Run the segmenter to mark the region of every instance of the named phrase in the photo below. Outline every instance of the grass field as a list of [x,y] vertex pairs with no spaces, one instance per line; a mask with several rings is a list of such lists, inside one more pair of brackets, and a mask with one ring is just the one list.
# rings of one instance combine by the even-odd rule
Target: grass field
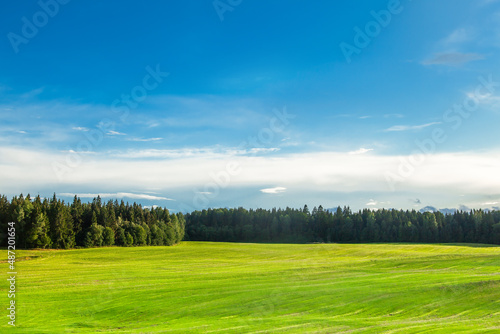
[[[500,248],[483,245],[340,244],[319,244],[297,245],[185,242],[173,247],[108,248],[48,251],[17,251],[17,328],[8,328],[5,308],[0,333],[289,333],[500,333]],[[7,282],[2,280],[2,305],[7,306]],[[3,266],[6,277],[7,264],[4,260]]]

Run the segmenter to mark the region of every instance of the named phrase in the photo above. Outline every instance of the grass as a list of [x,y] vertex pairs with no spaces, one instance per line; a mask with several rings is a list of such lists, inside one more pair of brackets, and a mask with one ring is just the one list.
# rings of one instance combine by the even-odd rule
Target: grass
[[[311,244],[305,245],[185,242],[175,247],[100,248],[96,249],[17,251],[17,328],[8,328],[6,315],[0,326],[0,333],[271,333],[500,333],[500,248],[480,245],[368,244]],[[7,305],[7,284],[5,279],[1,286],[2,305]]]

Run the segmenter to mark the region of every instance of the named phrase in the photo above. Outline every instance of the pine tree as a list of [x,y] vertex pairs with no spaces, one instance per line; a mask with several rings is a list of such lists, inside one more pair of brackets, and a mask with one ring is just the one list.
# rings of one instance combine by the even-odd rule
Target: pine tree
[[48,231],[49,223],[48,218],[43,212],[39,212],[36,216],[35,220],[27,234],[26,240],[27,242],[27,247],[32,248],[49,248],[51,245],[51,241],[48,235]]

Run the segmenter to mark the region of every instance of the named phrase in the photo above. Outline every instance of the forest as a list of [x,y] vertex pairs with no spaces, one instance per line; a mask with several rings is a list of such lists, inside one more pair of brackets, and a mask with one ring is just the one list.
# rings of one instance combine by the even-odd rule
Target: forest
[[78,247],[121,246],[172,245],[180,242],[184,238],[185,221],[183,214],[174,214],[163,208],[144,208],[136,203],[132,204],[110,200],[104,204],[99,196],[89,203],[83,203],[76,195],[71,204],[56,198],[55,193],[51,200],[38,196],[32,200],[29,194],[25,198],[22,194],[15,197],[9,202],[6,196],[0,196],[0,221],[1,227],[2,245],[6,246],[8,222],[14,222],[16,242],[16,248],[42,248],[65,249]]
[[8,222],[14,222],[17,248],[42,248],[65,249],[81,247],[120,246],[149,246],[174,245],[183,240],[192,241],[254,242],[267,243],[310,243],[315,242],[340,243],[399,242],[432,243],[479,243],[500,244],[500,211],[476,210],[448,213],[387,209],[375,210],[365,209],[354,212],[348,207],[325,210],[321,205],[310,210],[307,205],[300,209],[260,209],[228,208],[210,209],[188,213],[170,213],[168,209],[157,207],[144,207],[136,203],[131,204],[116,200],[109,200],[105,204],[99,196],[86,204],[76,195],[71,203],[66,203],[54,196],[50,199],[37,197],[33,199],[28,195],[15,196],[9,201],[6,196],[0,196],[0,212],[1,244],[6,246]]
[[281,243],[336,242],[341,243],[390,242],[439,243],[481,243],[500,244],[500,211],[472,210],[468,212],[460,211],[445,215],[439,211],[433,212],[407,211],[391,209],[372,210],[366,209],[354,212],[348,207],[325,210],[322,206],[314,207],[311,212],[306,204],[302,209],[289,208],[268,210],[260,209],[255,210],[237,209],[210,209],[186,214],[186,231],[185,240],[200,241],[268,242],[273,243]]

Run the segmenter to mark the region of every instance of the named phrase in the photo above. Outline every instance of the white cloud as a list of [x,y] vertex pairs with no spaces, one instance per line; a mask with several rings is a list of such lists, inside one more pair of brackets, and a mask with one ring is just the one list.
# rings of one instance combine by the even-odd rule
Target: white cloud
[[[204,186],[215,182],[213,177],[227,172],[229,166],[236,170],[228,179],[226,189],[248,189],[257,187],[270,193],[279,193],[281,188],[294,189],[298,193],[329,193],[333,192],[350,193],[360,192],[381,194],[389,199],[389,195],[407,199],[410,194],[417,194],[429,201],[433,198],[442,198],[437,194],[481,196],[477,203],[485,202],[484,196],[497,196],[500,185],[498,174],[500,167],[500,151],[490,151],[434,154],[425,156],[425,163],[418,165],[410,175],[402,178],[394,191],[387,182],[385,175],[389,172],[397,175],[403,161],[409,161],[410,156],[396,156],[372,154],[351,155],[346,152],[325,152],[255,156],[243,156],[220,153],[215,157],[194,151],[191,156],[180,156],[174,159],[147,160],[143,159],[127,159],[106,155],[80,155],[81,164],[69,168],[66,163],[68,155],[78,154],[1,146],[0,151],[0,183],[4,194],[10,195],[44,190],[49,194],[55,191],[66,191],[70,189],[78,193],[91,193],[90,196],[97,195],[93,189],[101,190],[113,197],[124,196],[140,196],[153,188],[161,194],[171,193],[175,190],[191,193],[193,188],[205,191]],[[136,193],[120,193],[121,189],[135,189]],[[151,200],[162,196],[143,195]],[[268,188],[268,184],[279,184],[278,188]],[[54,166],[59,166],[59,178]],[[457,205],[455,203],[435,205]]]
[[280,148],[252,148],[250,149],[241,151],[241,154],[250,154],[267,153],[276,152],[280,150]]
[[155,209],[159,207],[161,208],[161,206],[157,205],[152,205],[150,206],[143,206],[143,208],[151,209]]
[[369,152],[374,150],[372,149],[360,148],[360,149],[353,151],[347,153],[350,155],[355,155],[368,153]]
[[484,59],[484,55],[476,53],[447,52],[449,53],[440,53],[436,54],[431,58],[423,61],[422,64],[425,65],[439,65],[456,66],[473,61],[478,60]]
[[285,139],[287,140],[282,140],[282,142],[279,146],[283,148],[284,147],[295,147],[300,145],[300,143],[295,141],[291,141],[289,140],[290,138]]
[[117,131],[111,130],[109,131],[105,134],[110,135],[126,135],[125,133],[121,133]]
[[187,148],[183,149],[177,149],[165,150],[155,149],[133,150],[129,150],[125,152],[117,152],[112,154],[112,156],[120,158],[142,159],[143,158],[162,158],[167,159],[196,157],[194,156],[207,158],[212,157],[218,157],[222,154],[216,150],[212,148],[204,148],[200,149],[194,148]]
[[129,198],[133,199],[156,200],[174,200],[169,198],[145,194],[141,194],[121,192],[115,193],[81,193],[77,194],[69,193],[61,193],[58,195],[64,196],[68,196],[72,197],[76,195],[80,198],[96,198],[98,195],[102,198]]
[[156,121],[147,121],[146,123],[149,128],[152,128],[160,126],[160,123]]
[[128,141],[143,142],[159,141],[163,139],[164,138],[158,137],[154,138],[131,138],[127,139]]
[[432,122],[426,124],[410,126],[406,125],[401,125],[393,126],[389,128],[384,130],[386,132],[408,131],[415,130],[420,130],[427,127],[435,125],[441,124],[441,122]]
[[93,151],[76,151],[71,149],[69,150],[64,150],[60,152],[65,153],[76,154],[80,155],[81,154],[87,155],[92,154],[97,154],[97,152]]
[[283,187],[276,187],[272,188],[267,188],[259,190],[263,193],[270,194],[276,194],[285,192],[287,188]]
[[[387,206],[392,204],[390,203],[392,202],[388,201],[383,202],[372,199],[371,199],[364,205],[367,206],[372,206],[389,207]],[[371,208],[377,210],[379,209],[377,208]]]
[[90,130],[89,129],[85,127],[74,127],[71,129],[78,131],[82,131],[86,132]]
[[200,157],[209,158],[218,158],[230,156],[241,156],[263,154],[271,153],[279,151],[279,148],[254,148],[246,149],[213,147],[206,148],[193,148],[173,149],[167,150],[155,149],[133,150],[129,150],[125,152],[116,152],[111,155],[115,157],[136,159],[145,158],[162,158],[166,159],[179,158]]
[[491,94],[487,94],[479,95],[475,92],[467,92],[466,94],[468,98],[472,99],[472,100],[481,105],[488,107],[494,107],[496,108],[500,106],[500,96],[498,96]]

